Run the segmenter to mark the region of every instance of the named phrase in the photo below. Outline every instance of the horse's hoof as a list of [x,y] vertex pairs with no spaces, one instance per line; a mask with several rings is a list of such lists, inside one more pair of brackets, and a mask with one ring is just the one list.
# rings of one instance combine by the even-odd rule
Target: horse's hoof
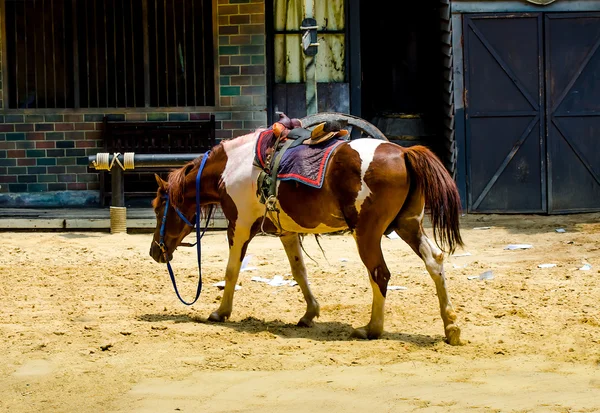
[[228,317],[222,316],[217,312],[215,310],[208,318],[208,320],[214,322],[225,322]]
[[305,317],[304,317],[300,319],[297,324],[298,327],[312,327],[314,326],[314,322],[312,320]]
[[454,346],[462,345],[463,344],[460,339],[460,329],[457,325],[451,324],[445,328],[446,338],[446,342],[451,345]]
[[378,339],[381,335],[381,333],[369,331],[368,326],[363,327],[359,328],[353,330],[352,335],[351,333],[350,338],[355,338],[363,340],[369,340]]
[[367,340],[368,338],[367,332],[365,328],[357,328],[359,329],[354,329],[350,336],[350,338],[354,338],[362,340]]

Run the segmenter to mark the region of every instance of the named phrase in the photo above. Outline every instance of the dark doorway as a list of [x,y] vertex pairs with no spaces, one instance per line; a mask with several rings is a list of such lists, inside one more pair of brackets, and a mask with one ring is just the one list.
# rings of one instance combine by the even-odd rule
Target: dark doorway
[[401,139],[420,138],[436,134],[439,130],[442,108],[442,69],[441,38],[438,1],[424,0],[413,2],[388,2],[385,8],[375,7],[372,2],[360,1],[361,60],[362,74],[362,95],[361,116],[381,126],[388,137]]

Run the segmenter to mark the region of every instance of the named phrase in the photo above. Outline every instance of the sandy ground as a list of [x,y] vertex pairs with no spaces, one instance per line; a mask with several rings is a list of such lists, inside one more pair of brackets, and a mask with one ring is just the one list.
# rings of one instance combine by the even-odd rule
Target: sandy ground
[[[467,216],[462,219],[463,236],[470,256],[448,258],[445,265],[449,288],[462,328],[465,346],[453,347],[445,344],[434,285],[421,262],[401,240],[382,239],[393,285],[408,288],[387,293],[385,335],[378,341],[349,340],[352,327],[364,325],[369,319],[372,292],[350,235],[324,236],[325,258],[312,237],[305,238],[305,249],[317,262],[307,260],[311,285],[321,305],[321,316],[310,330],[294,326],[306,308],[297,286],[274,287],[250,280],[252,276],[289,276],[289,268],[280,242],[275,237],[259,236],[249,245],[250,265],[258,269],[242,273],[231,320],[223,325],[202,321],[217,307],[221,292],[211,284],[223,279],[227,250],[224,232],[210,232],[203,243],[203,275],[205,287],[199,302],[189,309],[177,301],[164,265],[157,264],[148,256],[151,234],[115,235],[104,233],[1,233],[3,248],[0,258],[0,410],[14,412],[48,411],[71,412],[207,412],[421,411],[426,412],[600,412],[600,214],[546,217],[530,216]],[[192,298],[197,276],[194,250],[177,251],[173,263],[184,297]],[[533,249],[510,251],[503,248],[509,243],[532,243]],[[468,280],[488,270],[494,272],[492,280]],[[553,268],[537,268],[542,263],[558,264]],[[587,271],[577,270],[586,262],[593,267]],[[555,233],[560,226],[567,233]]]

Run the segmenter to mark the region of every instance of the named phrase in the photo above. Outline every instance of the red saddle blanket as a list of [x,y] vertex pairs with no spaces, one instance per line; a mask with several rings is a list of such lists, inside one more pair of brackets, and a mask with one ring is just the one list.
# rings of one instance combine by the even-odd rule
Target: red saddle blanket
[[[277,180],[293,180],[310,186],[316,188],[322,187],[327,166],[334,149],[346,141],[343,139],[331,139],[320,144],[314,145],[300,145],[290,148],[285,151],[281,160],[277,176]],[[271,128],[262,132],[257,141],[255,149],[255,159],[257,163],[262,169],[267,169],[266,158],[267,150],[275,144],[276,139]]]

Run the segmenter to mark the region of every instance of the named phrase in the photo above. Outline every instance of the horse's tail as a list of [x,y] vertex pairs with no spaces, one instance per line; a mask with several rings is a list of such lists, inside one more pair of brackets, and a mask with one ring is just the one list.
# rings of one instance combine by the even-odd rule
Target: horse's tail
[[457,246],[463,246],[459,228],[459,222],[461,211],[461,205],[459,193],[456,184],[440,160],[430,150],[423,146],[414,146],[405,149],[404,154],[411,180],[416,186],[417,190],[423,191],[426,208],[428,206],[433,229],[435,243],[443,249],[453,253]]

